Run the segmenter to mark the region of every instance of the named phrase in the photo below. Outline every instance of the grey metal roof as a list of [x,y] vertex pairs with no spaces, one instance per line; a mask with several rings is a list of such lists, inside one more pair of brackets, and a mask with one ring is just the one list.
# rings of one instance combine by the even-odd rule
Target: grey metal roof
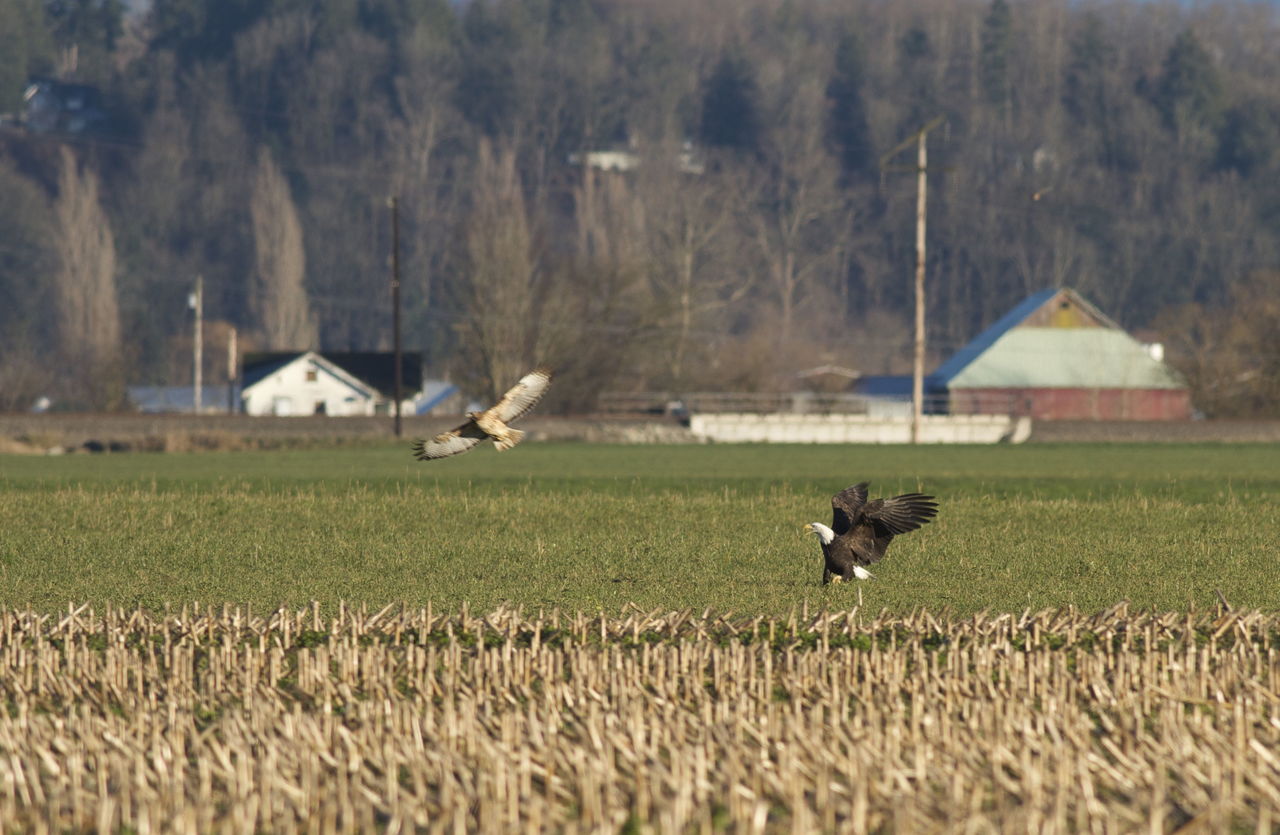
[[948,386],[952,390],[966,388],[1092,388],[1171,389],[1185,387],[1171,369],[1151,356],[1145,347],[1122,330],[1096,327],[1075,328],[1025,327],[1009,329],[977,358],[952,377]]
[[[127,391],[128,398],[137,410],[146,413],[188,413],[194,411],[194,388],[190,386],[128,386]],[[202,410],[207,411],[225,411],[228,403],[228,390],[226,384],[202,385]],[[237,409],[239,402],[238,387],[233,390],[232,405]]]
[[1012,309],[945,361],[930,376],[930,382],[936,386],[947,387],[960,372],[994,344],[1000,337],[1023,321],[1058,292],[1057,288],[1050,288],[1031,295]]
[[[976,388],[1181,388],[1185,385],[1169,367],[1152,357],[1144,346],[1076,292],[1065,288],[1048,288],[1029,296],[949,358],[927,378],[926,387],[935,389]],[[1101,325],[1093,327],[1041,327],[1022,324],[1058,295],[1062,293]]]

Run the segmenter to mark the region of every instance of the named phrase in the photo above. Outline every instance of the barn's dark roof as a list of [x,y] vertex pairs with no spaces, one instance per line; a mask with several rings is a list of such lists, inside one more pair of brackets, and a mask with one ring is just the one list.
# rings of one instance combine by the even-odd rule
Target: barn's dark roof
[[[336,352],[324,351],[317,354],[378,391],[382,395],[387,398],[394,396],[394,352]],[[266,352],[246,354],[243,365],[243,384],[246,388],[292,362],[306,352]],[[402,375],[403,395],[410,396],[421,389],[423,376],[421,353],[405,351],[402,355]]]
[[[390,398],[394,393],[394,352],[321,352],[321,355],[354,376],[372,386],[385,396]],[[404,351],[402,355],[402,394],[410,395],[420,390],[423,378],[421,354]]]
[[241,371],[242,387],[247,388],[274,373],[295,360],[307,352],[266,352],[247,354],[243,357]]

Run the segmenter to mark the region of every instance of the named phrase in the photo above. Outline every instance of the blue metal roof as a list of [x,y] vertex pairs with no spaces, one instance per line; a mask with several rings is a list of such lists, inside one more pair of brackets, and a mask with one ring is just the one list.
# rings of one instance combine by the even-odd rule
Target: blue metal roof
[[927,385],[934,387],[946,387],[966,367],[994,344],[1005,333],[1019,324],[1059,292],[1057,288],[1050,288],[1031,295],[1008,312],[940,365],[927,379]]
[[[854,385],[855,393],[878,397],[911,397],[913,393],[913,375],[868,375],[860,378]],[[946,390],[931,373],[923,378],[924,394],[943,394]]]
[[[146,413],[190,413],[194,411],[194,388],[190,386],[128,386],[127,391],[128,398],[138,411]],[[202,411],[228,411],[228,391],[226,383],[201,386]],[[238,408],[239,398],[238,387],[233,390],[232,402],[233,408]]]
[[423,382],[422,394],[415,404],[415,413],[421,415],[429,414],[431,410],[459,391],[458,387],[446,381],[434,380],[428,380]]

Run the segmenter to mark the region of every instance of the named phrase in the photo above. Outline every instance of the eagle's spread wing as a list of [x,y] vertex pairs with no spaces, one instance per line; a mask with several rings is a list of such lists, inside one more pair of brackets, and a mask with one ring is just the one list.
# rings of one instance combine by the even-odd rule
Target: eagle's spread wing
[[832,496],[833,518],[832,527],[837,536],[847,533],[858,518],[868,498],[868,482],[860,482]]
[[880,499],[870,503],[864,509],[864,516],[873,523],[877,537],[900,535],[919,528],[937,515],[937,505],[933,496],[916,493],[909,493],[892,498]]
[[418,439],[412,446],[415,457],[419,460],[431,460],[445,457],[468,451],[489,436],[472,420],[467,422],[449,431],[440,434],[430,439]]
[[553,375],[549,369],[540,367],[522,377],[514,386],[506,392],[498,403],[491,410],[503,423],[509,423],[529,411],[541,398],[548,388]]

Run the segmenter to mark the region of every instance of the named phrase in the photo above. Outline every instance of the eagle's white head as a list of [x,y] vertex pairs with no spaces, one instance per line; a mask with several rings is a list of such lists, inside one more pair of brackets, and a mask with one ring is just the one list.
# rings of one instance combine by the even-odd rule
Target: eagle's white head
[[807,530],[817,535],[823,545],[829,544],[835,539],[835,533],[830,527],[818,522],[811,522],[805,526]]

